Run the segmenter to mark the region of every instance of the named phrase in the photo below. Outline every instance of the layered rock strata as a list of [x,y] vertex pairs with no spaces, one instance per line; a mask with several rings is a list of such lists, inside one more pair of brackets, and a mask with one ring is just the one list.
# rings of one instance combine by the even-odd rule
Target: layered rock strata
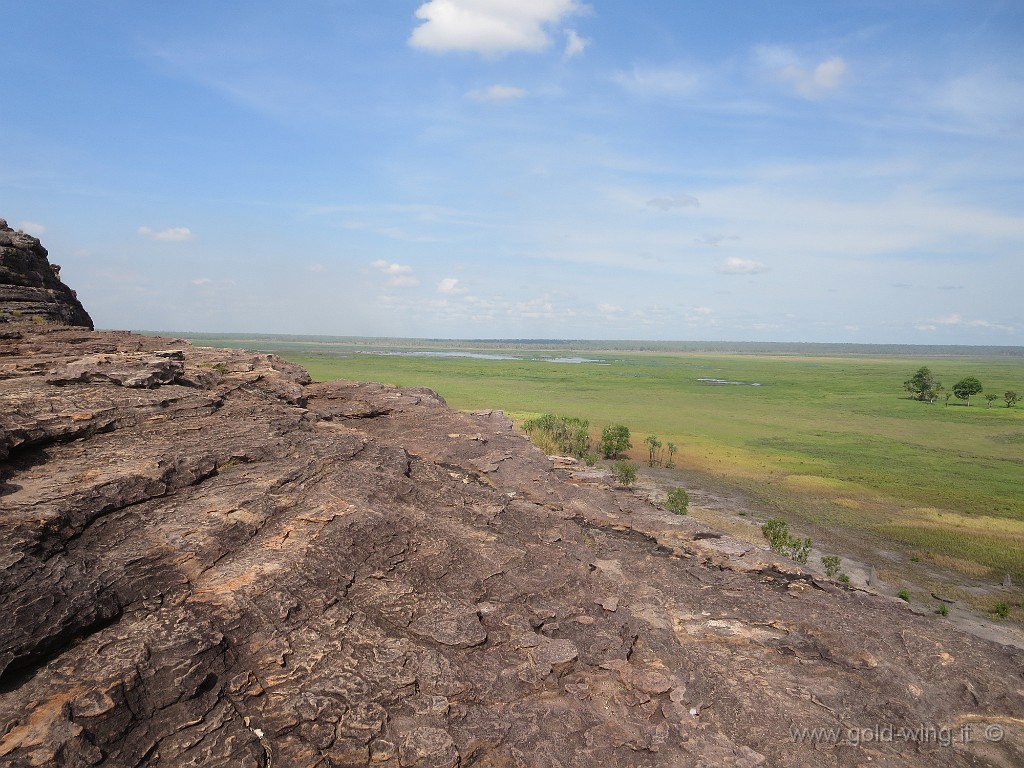
[[0,324],[16,319],[93,328],[93,322],[73,291],[60,280],[60,266],[49,263],[47,251],[36,238],[9,227],[4,219],[0,219]]
[[347,382],[311,383],[303,369],[262,353],[194,348],[179,340],[19,324],[0,343],[0,764],[7,766],[522,766],[532,768],[599,766],[1019,766],[1024,764],[1024,652],[977,639],[903,604],[815,578],[798,566],[606,485],[562,476],[496,412],[458,413],[432,391]]

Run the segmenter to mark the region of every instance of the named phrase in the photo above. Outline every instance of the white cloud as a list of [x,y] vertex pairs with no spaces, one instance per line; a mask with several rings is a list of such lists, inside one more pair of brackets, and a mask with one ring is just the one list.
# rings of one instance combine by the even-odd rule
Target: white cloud
[[484,102],[494,102],[511,101],[525,97],[527,93],[524,89],[512,86],[495,84],[483,89],[476,89],[468,92],[467,96],[474,100]]
[[591,42],[589,39],[583,38],[573,29],[568,29],[565,34],[567,39],[564,54],[564,58],[568,59],[576,56],[582,54]]
[[29,221],[22,221],[17,224],[16,228],[28,234],[38,238],[40,236],[44,233],[46,229],[44,225]]
[[607,303],[598,305],[598,311],[602,314],[611,316],[618,315],[624,312],[624,310],[621,306],[608,304]]
[[680,67],[648,68],[634,67],[631,72],[620,72],[613,75],[612,80],[628,91],[641,95],[675,95],[692,93],[700,83],[700,77],[693,71]]
[[946,316],[925,321],[915,325],[915,329],[933,331],[940,325],[947,326],[961,326],[973,328],[982,328],[1007,332],[1013,332],[1016,330],[1013,326],[997,323],[984,319],[966,319],[960,314],[953,313]]
[[379,270],[389,278],[389,284],[393,286],[406,287],[415,286],[419,284],[419,280],[413,273],[413,269],[411,266],[388,262],[382,258],[371,262],[371,266]]
[[737,257],[729,257],[719,266],[718,271],[724,274],[755,274],[764,272],[769,270],[769,266],[758,261],[745,259]]
[[191,281],[192,284],[198,286],[209,284],[212,282],[210,278],[204,277],[196,278]]
[[447,277],[438,282],[437,288],[438,292],[445,294],[453,294],[463,292],[465,289],[457,278]]
[[169,242],[179,242],[193,239],[193,234],[189,228],[185,227],[177,227],[160,230],[154,230],[147,226],[140,226],[137,230],[138,234],[155,240]]
[[413,47],[437,52],[465,51],[494,56],[516,51],[539,51],[549,46],[551,41],[546,28],[559,23],[564,17],[585,11],[585,7],[576,0],[430,0],[420,6],[414,15],[423,22],[415,28],[408,42]]
[[698,207],[700,204],[698,199],[691,195],[685,194],[681,194],[673,197],[660,197],[649,200],[646,203],[647,207],[655,208],[664,211],[669,211],[675,209],[690,207]]
[[714,312],[713,308],[702,306],[694,307],[689,311],[695,315],[707,316],[713,314]]
[[775,46],[758,46],[754,52],[759,65],[769,73],[773,78],[790,84],[801,97],[810,100],[817,100],[838,88],[842,83],[848,69],[846,61],[842,57],[834,56],[809,67],[801,62],[794,52],[786,48]]

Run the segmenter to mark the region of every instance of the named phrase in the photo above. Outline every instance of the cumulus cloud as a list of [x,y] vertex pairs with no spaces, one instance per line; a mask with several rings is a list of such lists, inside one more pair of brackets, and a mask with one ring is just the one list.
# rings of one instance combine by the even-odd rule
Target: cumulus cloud
[[41,224],[25,220],[20,222],[16,226],[16,228],[27,234],[31,235],[38,238],[44,233],[46,228]]
[[641,95],[651,96],[688,94],[695,90],[700,82],[699,76],[694,72],[682,67],[645,68],[634,67],[631,72],[618,72],[612,76],[613,81],[628,91]]
[[790,84],[801,97],[810,100],[816,100],[835,90],[842,84],[848,68],[846,61],[842,57],[834,56],[813,65],[805,65],[791,50],[776,46],[758,46],[755,50],[755,56],[761,67],[777,80]]
[[177,227],[160,230],[155,230],[147,226],[140,226],[137,230],[138,234],[158,241],[171,242],[179,242],[193,239],[193,234],[189,228],[185,227]]
[[770,270],[769,266],[760,262],[736,257],[729,257],[719,266],[718,271],[724,274],[755,274],[764,272]]
[[574,57],[583,53],[589,44],[591,40],[581,37],[573,28],[566,30],[566,44],[564,52],[564,58],[568,59]]
[[494,84],[486,88],[472,90],[467,93],[468,97],[474,100],[484,102],[498,102],[513,101],[524,97],[528,94],[524,89],[512,86]]
[[497,56],[516,51],[539,51],[549,46],[551,42],[547,29],[566,17],[584,11],[586,7],[576,0],[430,0],[420,5],[415,14],[422,22],[414,30],[408,42],[410,46],[435,52],[464,51],[491,56]]
[[411,266],[388,262],[382,259],[372,261],[370,265],[380,271],[389,278],[389,284],[393,286],[404,287],[409,287],[419,285],[419,280],[413,273],[413,269]]
[[686,194],[682,194],[672,197],[660,197],[651,199],[646,202],[646,206],[667,212],[671,210],[689,207],[698,207],[700,203],[696,197]]
[[463,292],[465,289],[459,279],[449,277],[447,278],[443,278],[437,285],[437,291],[444,294],[454,294]]

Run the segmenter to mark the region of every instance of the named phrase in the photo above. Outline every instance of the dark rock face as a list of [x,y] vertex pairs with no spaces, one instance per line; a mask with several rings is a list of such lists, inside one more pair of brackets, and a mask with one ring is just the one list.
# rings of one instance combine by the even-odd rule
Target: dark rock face
[[62,325],[93,327],[93,322],[73,291],[59,279],[60,266],[49,264],[47,251],[36,238],[9,228],[5,220],[0,218],[0,323],[16,319],[25,319]]
[[[905,604],[817,581],[796,565],[603,485],[563,477],[496,412],[457,414],[431,391],[342,382],[311,384],[303,370],[270,355],[192,348],[180,341],[25,324],[0,341],[0,759],[4,766],[526,766],[860,766],[1019,766],[1024,764],[1024,653],[963,634],[937,617],[916,615]],[[801,740],[801,729],[834,729]]]

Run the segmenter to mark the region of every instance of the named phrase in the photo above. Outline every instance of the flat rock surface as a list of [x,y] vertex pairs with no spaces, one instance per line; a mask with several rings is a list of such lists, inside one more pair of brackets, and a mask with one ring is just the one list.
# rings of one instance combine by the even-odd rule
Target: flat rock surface
[[613,488],[601,476],[570,478],[518,435],[500,412],[455,413],[433,391],[348,382],[311,383],[303,370],[270,355],[191,347],[181,340],[10,324],[0,341],[0,760],[3,766],[559,766],[1024,766],[1024,652],[966,635],[938,617],[915,615],[901,603],[819,580],[798,565]]

